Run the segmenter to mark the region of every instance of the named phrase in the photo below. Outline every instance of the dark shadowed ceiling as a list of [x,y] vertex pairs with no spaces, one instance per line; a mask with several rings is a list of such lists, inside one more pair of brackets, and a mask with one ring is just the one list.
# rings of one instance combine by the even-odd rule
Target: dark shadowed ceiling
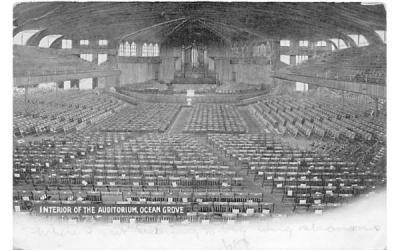
[[14,35],[23,30],[32,29],[46,30],[46,34],[61,34],[73,39],[107,39],[111,41],[119,40],[123,38],[134,38],[162,40],[171,39],[177,34],[182,37],[186,33],[186,39],[196,39],[187,34],[190,30],[192,36],[199,36],[197,39],[207,36],[229,42],[233,42],[248,39],[305,39],[312,40],[334,38],[339,38],[351,33],[359,33],[364,35],[370,43],[379,42],[379,38],[373,30],[386,30],[386,12],[383,5],[362,5],[358,3],[288,3],[236,2],[232,3],[226,2],[126,2],[119,3],[115,2],[52,2],[22,3],[14,6]]

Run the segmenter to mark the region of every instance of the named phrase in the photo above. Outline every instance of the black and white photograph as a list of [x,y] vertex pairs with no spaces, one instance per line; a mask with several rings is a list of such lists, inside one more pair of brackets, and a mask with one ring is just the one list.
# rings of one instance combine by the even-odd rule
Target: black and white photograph
[[[12,209],[12,246],[14,250],[48,250],[203,249],[240,250],[250,249],[313,250],[386,250],[387,150],[387,4],[366,2],[246,2],[209,1],[171,2],[102,2],[20,1],[12,5],[12,137],[2,138],[12,146],[12,166],[3,163],[3,168],[10,169],[12,199],[3,202]],[[11,85],[9,78],[2,85]]]

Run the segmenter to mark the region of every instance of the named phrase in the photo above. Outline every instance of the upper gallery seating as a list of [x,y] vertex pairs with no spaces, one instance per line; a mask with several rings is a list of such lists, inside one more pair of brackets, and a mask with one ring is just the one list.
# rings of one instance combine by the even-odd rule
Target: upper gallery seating
[[262,193],[248,190],[244,179],[212,153],[210,148],[199,143],[197,139],[190,135],[177,134],[172,136],[156,134],[149,134],[139,137],[131,138],[129,133],[81,132],[50,140],[45,140],[28,145],[16,147],[14,151],[14,205],[17,210],[27,210],[34,204],[156,204],[182,204],[186,206],[191,217],[213,219],[221,219],[221,217],[260,216],[273,212],[274,207],[272,203],[265,202]]
[[62,74],[73,74],[79,72],[104,71],[110,68],[100,65],[94,64],[78,58],[72,55],[60,55],[56,49],[41,48],[32,46],[26,46],[14,45],[13,49],[14,71],[14,76],[28,76]]
[[374,138],[382,137],[385,133],[385,127],[382,123],[382,119],[362,117],[362,113],[351,104],[343,105],[328,99],[304,98],[297,99],[290,96],[276,96],[266,98],[248,106],[251,113],[264,125],[272,132],[276,129],[281,133],[288,133],[294,135],[303,135],[308,136],[315,135],[321,137],[329,136],[337,139],[342,138],[371,140]]
[[124,108],[117,113],[105,120],[97,126],[100,130],[105,131],[123,131],[136,132],[138,131],[143,132],[156,131],[163,132],[167,130],[175,119],[181,107],[181,106],[177,104],[157,103],[141,103],[135,106],[129,106]]
[[[312,209],[319,211],[327,207],[335,206],[339,206],[342,202],[373,189],[377,185],[382,183],[383,172],[381,167],[377,165],[359,165],[351,161],[346,161],[336,157],[330,157],[329,154],[290,148],[281,143],[278,139],[272,138],[265,135],[253,135],[249,134],[241,135],[230,135],[217,134],[208,136],[209,141],[216,148],[223,151],[228,156],[240,162],[249,175],[253,177],[255,181],[261,182],[263,186],[269,187],[273,193],[279,192],[282,196],[282,201],[295,209],[301,208]],[[382,158],[382,152],[379,152],[378,157]]]
[[214,132],[223,133],[245,133],[247,129],[246,125],[243,119],[238,112],[236,106],[230,105],[206,104],[195,104],[191,113],[190,120],[185,126],[184,132],[207,132],[216,133]]
[[109,96],[100,94],[90,91],[55,91],[40,92],[30,92],[26,103],[23,95],[16,95],[14,98],[14,134],[17,136],[23,136],[32,134],[37,135],[44,133],[49,133],[68,132],[75,129],[80,129],[107,117],[122,106],[122,102]]
[[296,66],[287,68],[283,72],[287,70],[291,73],[297,75],[309,76],[328,79],[357,82],[365,83],[386,84],[386,46],[372,46],[349,48],[328,53],[305,62]]

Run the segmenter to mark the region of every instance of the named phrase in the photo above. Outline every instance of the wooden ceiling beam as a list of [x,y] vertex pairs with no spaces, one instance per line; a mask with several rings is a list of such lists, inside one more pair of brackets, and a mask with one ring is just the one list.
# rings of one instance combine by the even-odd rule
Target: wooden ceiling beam
[[[286,37],[296,37],[303,39],[307,36],[320,39],[336,37],[356,31],[364,35],[371,44],[381,42],[373,30],[378,28],[386,29],[386,12],[383,6],[364,6],[359,3],[267,3],[217,3],[213,2],[159,3],[100,3],[96,2],[90,3],[65,3],[27,3],[19,4],[14,7],[14,22],[17,26],[13,31],[15,36],[20,30],[33,29],[46,29],[51,33],[55,33],[77,38],[84,34],[89,38],[102,36],[109,40],[116,40],[124,38],[125,34],[134,34],[151,27],[176,20],[193,19],[193,18],[202,19],[217,31],[227,37],[228,33],[235,30],[237,34],[244,32],[262,39],[280,39]],[[222,31],[229,28],[229,32]]]

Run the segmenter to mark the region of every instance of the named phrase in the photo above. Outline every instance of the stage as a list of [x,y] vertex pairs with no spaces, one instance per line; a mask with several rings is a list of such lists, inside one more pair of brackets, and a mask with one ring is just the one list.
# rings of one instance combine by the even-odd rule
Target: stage
[[197,84],[201,85],[208,84],[212,84],[216,85],[220,83],[217,79],[217,74],[213,72],[200,71],[198,72],[194,71],[186,72],[183,73],[178,71],[174,73],[174,78],[171,82],[171,84]]

